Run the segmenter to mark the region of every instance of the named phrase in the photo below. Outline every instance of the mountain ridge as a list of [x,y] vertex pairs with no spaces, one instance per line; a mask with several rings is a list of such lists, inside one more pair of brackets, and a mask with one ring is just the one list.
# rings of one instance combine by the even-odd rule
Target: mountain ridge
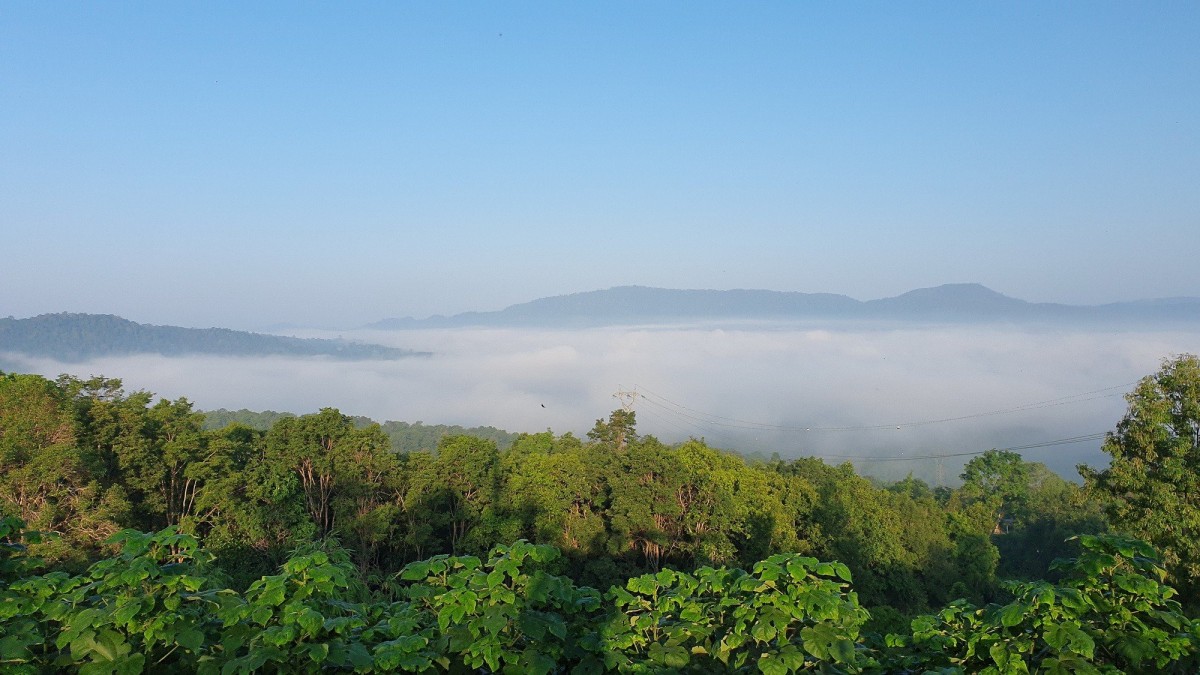
[[388,360],[428,354],[383,346],[338,340],[297,338],[217,328],[200,329],[137,323],[112,314],[65,313],[45,314],[23,319],[0,318],[0,351],[54,359],[65,362],[76,362],[103,356],[119,356],[148,353],[169,356],[197,355],[327,357],[343,360]]
[[1161,298],[1092,305],[1029,302],[1000,293],[978,283],[956,283],[912,290],[893,297],[862,301],[841,294],[745,289],[672,289],[641,286],[622,286],[535,299],[490,312],[472,311],[449,316],[435,315],[422,320],[410,317],[384,319],[362,327],[371,329],[394,330],[425,328],[482,327],[590,327],[703,320],[800,320],[804,319],[897,320],[967,322],[1047,322],[1070,321],[1115,325],[1139,322],[1200,324],[1200,297]]

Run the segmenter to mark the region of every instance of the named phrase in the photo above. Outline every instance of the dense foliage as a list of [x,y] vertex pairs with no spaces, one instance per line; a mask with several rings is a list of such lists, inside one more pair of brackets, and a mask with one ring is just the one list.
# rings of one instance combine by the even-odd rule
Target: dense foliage
[[194,538],[169,528],[153,535],[126,531],[113,538],[122,550],[78,575],[32,573],[20,522],[10,518],[0,521],[0,664],[9,672],[141,673],[146,671],[215,673],[352,671],[357,672],[683,673],[910,672],[1195,672],[1200,622],[1185,618],[1147,545],[1118,537],[1085,537],[1081,557],[1060,563],[1068,578],[1058,586],[1045,582],[1013,584],[1013,601],[980,609],[959,600],[935,615],[916,617],[909,630],[883,638],[862,632],[869,615],[858,601],[847,566],[794,554],[770,556],[751,570],[703,567],[692,574],[667,570],[636,577],[603,593],[547,571],[559,551],[523,542],[493,548],[487,557],[439,556],[406,566],[381,590],[369,593],[341,548],[305,546],[291,554],[278,573],[260,578],[243,592],[224,587],[210,555]]
[[[602,672],[837,669],[846,672],[940,669],[1187,670],[1196,630],[1181,608],[1194,607],[1188,487],[1196,478],[1197,380],[1193,357],[1180,357],[1140,385],[1106,449],[1121,449],[1109,471],[1087,473],[1088,491],[1011,452],[989,451],[967,463],[959,488],[932,487],[912,477],[886,486],[815,459],[749,461],[694,440],[672,446],[638,433],[634,413],[618,409],[586,435],[520,434],[507,447],[474,435],[441,435],[434,451],[398,451],[383,427],[330,409],[303,416],[278,416],[263,430],[236,423],[212,430],[186,400],[157,400],[147,392],[126,393],[118,380],[0,374],[0,516],[8,515],[0,532],[0,653],[12,667],[224,671],[323,669],[441,669]],[[1164,552],[1165,565],[1141,542],[1103,534],[1105,516]]]
[[1104,450],[1112,456],[1110,467],[1100,471],[1081,466],[1089,488],[1103,500],[1108,518],[1123,529],[1150,542],[1161,551],[1188,604],[1200,609],[1200,357],[1186,355],[1166,362],[1158,372],[1141,380],[1133,392],[1127,395],[1129,410],[1104,443]]
[[[392,451],[398,453],[422,451],[430,452],[435,451],[442,439],[451,436],[466,435],[494,441],[500,451],[511,446],[518,435],[488,426],[468,428],[456,425],[426,424],[420,421],[413,423],[398,421],[387,421],[379,424],[390,441]],[[260,431],[267,431],[282,418],[296,416],[291,413],[270,411],[257,412],[244,409],[234,411],[219,409],[204,412],[203,430],[214,431],[236,424]],[[369,426],[375,422],[367,417],[353,416],[354,423],[359,426]]]
[[[101,542],[124,527],[150,532],[169,526],[200,537],[238,587],[276,569],[290,550],[319,538],[337,536],[365,576],[382,578],[410,562],[441,553],[483,555],[493,544],[521,539],[557,546],[564,554],[562,569],[577,582],[601,588],[665,566],[686,571],[708,564],[748,567],[775,553],[797,553],[840,560],[853,570],[864,605],[891,607],[893,618],[924,611],[961,596],[981,603],[999,596],[998,574],[1040,579],[1051,556],[1022,555],[1031,550],[1060,550],[1069,534],[1099,531],[1098,506],[1084,501],[1078,487],[1011,453],[990,452],[969,464],[960,490],[934,489],[913,478],[883,488],[858,475],[849,464],[835,467],[810,459],[751,462],[693,440],[673,447],[637,433],[635,414],[618,411],[598,422],[585,439],[548,432],[519,435],[503,450],[494,440],[466,435],[441,436],[434,451],[397,452],[386,428],[328,409],[308,416],[277,416],[265,431],[235,423],[213,431],[185,399],[156,401],[148,392],[125,393],[118,380],[61,378],[56,383],[34,375],[0,376],[0,507],[28,522],[31,528],[61,535],[34,548],[51,563],[76,571],[108,551]],[[1009,534],[992,536],[1000,524]],[[1002,559],[996,541],[1010,554]]]

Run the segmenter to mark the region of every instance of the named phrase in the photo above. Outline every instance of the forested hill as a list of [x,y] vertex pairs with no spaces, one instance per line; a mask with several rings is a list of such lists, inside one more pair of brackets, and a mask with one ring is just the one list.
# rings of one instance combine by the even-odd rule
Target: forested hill
[[169,356],[195,355],[328,357],[351,360],[393,359],[427,354],[377,345],[322,339],[305,339],[252,333],[220,328],[199,329],[141,324],[111,315],[61,313],[41,315],[26,319],[0,318],[0,352],[18,353],[70,362],[97,357],[153,353]]
[[861,301],[839,294],[787,292],[764,290],[685,290],[628,286],[537,299],[492,312],[469,312],[446,317],[385,319],[368,327],[383,329],[406,329],[475,326],[528,326],[567,327],[713,321],[807,320],[811,319],[964,322],[1001,322],[1076,323],[1122,326],[1200,324],[1200,298],[1184,297],[1084,306],[1030,302],[1006,296],[978,284],[949,284],[911,291],[895,297]]
[[[429,452],[435,450],[443,438],[464,435],[491,441],[502,451],[510,448],[519,435],[489,426],[466,428],[458,425],[426,424],[420,421],[413,423],[397,421],[386,421],[379,425],[390,440],[392,451],[401,453],[414,452]],[[235,423],[263,432],[267,431],[282,418],[295,417],[293,413],[270,411],[257,412],[244,409],[234,411],[219,409],[204,412],[204,430],[216,431]],[[376,422],[367,417],[358,416],[350,418],[358,428],[367,427]]]

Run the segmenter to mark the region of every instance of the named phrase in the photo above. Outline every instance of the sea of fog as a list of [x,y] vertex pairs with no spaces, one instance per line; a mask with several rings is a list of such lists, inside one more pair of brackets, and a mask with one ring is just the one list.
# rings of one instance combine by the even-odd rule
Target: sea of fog
[[[1124,393],[1172,354],[1200,352],[1200,332],[1174,331],[1145,332],[945,326],[759,325],[632,327],[577,330],[482,329],[304,332],[301,337],[334,337],[433,352],[431,357],[355,362],[319,359],[136,356],[69,364],[8,356],[9,366],[50,376],[102,374],[123,379],[127,390],[145,389],[167,398],[187,397],[202,411],[216,408],[310,412],[326,406],[380,420],[493,426],[512,431],[583,433],[620,404],[617,391],[633,392],[639,432],[672,442],[700,436],[712,445],[763,456],[817,456],[836,463],[850,458],[862,471],[888,479],[912,473],[933,482],[953,483],[967,457],[918,458],[1017,447],[1111,431],[1125,410]],[[1106,464],[1099,440],[1026,449],[1024,455],[1074,479],[1076,463]]]

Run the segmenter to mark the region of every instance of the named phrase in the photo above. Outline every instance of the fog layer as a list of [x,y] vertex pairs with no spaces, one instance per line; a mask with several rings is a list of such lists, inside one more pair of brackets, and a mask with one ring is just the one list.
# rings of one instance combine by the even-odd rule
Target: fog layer
[[[889,478],[913,472],[932,481],[952,481],[965,459],[893,461],[867,459],[966,453],[1111,431],[1126,407],[1120,396],[1172,354],[1200,351],[1200,334],[1187,332],[1034,331],[989,327],[815,327],[775,325],[745,327],[655,327],[561,331],[459,329],[455,330],[339,333],[342,337],[435,353],[431,358],[352,362],[311,359],[138,356],[71,364],[6,355],[7,367],[54,376],[62,372],[123,378],[127,390],[146,389],[168,398],[187,397],[200,409],[218,408],[310,412],[327,406],[380,420],[494,426],[511,431],[584,432],[619,404],[617,390],[640,392],[635,402],[639,431],[670,442],[703,436],[710,444],[749,453],[820,456],[836,462],[850,456],[862,470]],[[1069,477],[1078,462],[1105,463],[1099,440],[1023,451],[1027,459],[1044,462]],[[337,337],[311,331],[304,337]]]

